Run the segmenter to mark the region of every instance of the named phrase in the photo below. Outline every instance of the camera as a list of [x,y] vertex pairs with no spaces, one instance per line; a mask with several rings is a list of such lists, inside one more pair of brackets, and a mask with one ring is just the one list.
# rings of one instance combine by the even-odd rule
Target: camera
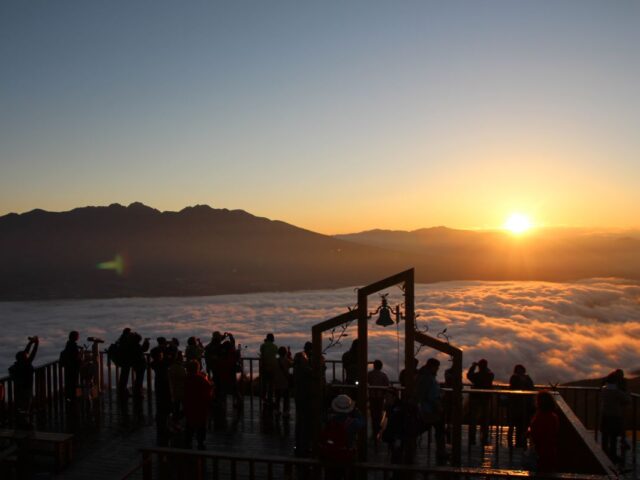
[[89,337],[88,336],[87,341],[97,343],[104,343],[104,340],[101,339],[97,337]]

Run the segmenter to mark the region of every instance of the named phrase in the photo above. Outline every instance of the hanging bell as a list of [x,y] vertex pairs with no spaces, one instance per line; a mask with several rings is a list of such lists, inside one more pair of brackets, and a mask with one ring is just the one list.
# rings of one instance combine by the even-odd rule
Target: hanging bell
[[390,313],[390,309],[388,308],[382,308],[380,311],[379,317],[376,322],[376,324],[385,327],[391,325],[395,323],[392,319]]

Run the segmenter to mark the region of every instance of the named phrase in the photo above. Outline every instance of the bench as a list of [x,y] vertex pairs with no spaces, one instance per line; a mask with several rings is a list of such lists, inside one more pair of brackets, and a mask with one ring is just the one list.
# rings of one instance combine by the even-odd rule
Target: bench
[[19,445],[24,445],[30,452],[47,453],[53,453],[54,457],[54,468],[57,473],[71,462],[73,454],[73,435],[61,433],[52,432],[0,429],[0,439],[5,439],[14,440]]

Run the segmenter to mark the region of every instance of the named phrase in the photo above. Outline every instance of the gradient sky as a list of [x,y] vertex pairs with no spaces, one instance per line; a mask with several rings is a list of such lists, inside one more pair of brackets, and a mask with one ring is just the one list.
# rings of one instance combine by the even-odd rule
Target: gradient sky
[[0,214],[38,209],[64,210],[79,206],[140,201],[165,211],[203,202],[215,207],[238,208],[325,233],[338,233],[374,228],[412,229],[435,225],[468,228],[497,228],[513,210],[530,214],[536,224],[637,228],[640,192],[640,3],[632,1],[544,1],[392,2],[202,1],[44,1],[6,0],[0,3]]

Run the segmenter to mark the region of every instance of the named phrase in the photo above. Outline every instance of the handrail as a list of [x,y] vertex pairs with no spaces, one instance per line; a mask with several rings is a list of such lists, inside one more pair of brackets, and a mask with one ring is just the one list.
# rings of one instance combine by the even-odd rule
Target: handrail
[[[414,465],[385,464],[362,462],[357,462],[347,467],[352,470],[367,472],[378,471],[386,473],[430,473],[446,475],[455,478],[470,476],[481,476],[487,478],[524,478],[576,480],[608,480],[612,477],[605,475],[558,473],[546,474],[519,470],[472,467],[458,467]],[[153,478],[151,463],[154,454],[165,459],[172,458],[190,458],[196,461],[228,461],[234,464],[242,462],[250,465],[261,464],[306,467],[318,473],[326,466],[317,459],[277,456],[237,454],[233,453],[222,453],[210,451],[196,451],[185,449],[158,447],[146,447],[139,449],[148,468],[143,470],[143,480],[149,480]],[[122,480],[130,478],[126,475]],[[197,476],[194,480],[198,480]]]

